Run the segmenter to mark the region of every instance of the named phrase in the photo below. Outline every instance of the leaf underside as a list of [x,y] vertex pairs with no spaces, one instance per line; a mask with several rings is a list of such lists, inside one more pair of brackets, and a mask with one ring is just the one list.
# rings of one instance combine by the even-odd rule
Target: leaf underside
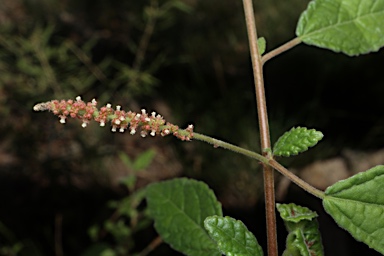
[[384,46],[384,0],[316,0],[310,2],[306,11],[304,11],[300,17],[296,30],[296,34],[304,43],[332,50],[336,52],[342,52],[350,56],[354,56],[371,52],[377,51]]
[[374,249],[383,254],[384,254],[384,170],[384,166],[380,165],[361,173],[355,175],[345,180],[340,181],[331,186],[326,189],[323,201],[323,205],[325,209],[334,219],[338,225],[350,232],[353,237],[357,240],[366,243],[369,247]]

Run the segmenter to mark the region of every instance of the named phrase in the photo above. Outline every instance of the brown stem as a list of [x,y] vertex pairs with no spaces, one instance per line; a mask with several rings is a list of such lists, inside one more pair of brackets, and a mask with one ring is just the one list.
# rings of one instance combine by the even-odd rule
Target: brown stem
[[293,39],[275,49],[267,53],[263,56],[262,57],[262,62],[263,64],[267,61],[276,56],[288,50],[301,43],[301,39],[297,37]]
[[145,249],[144,247],[144,250],[139,253],[138,256],[145,256],[155,249],[158,246],[163,242],[160,236],[159,236],[153,240]]
[[57,213],[55,216],[55,228],[54,232],[55,250],[55,255],[57,256],[61,256],[63,255],[62,242],[62,219],[63,217],[61,213]]
[[[270,140],[268,119],[264,87],[262,64],[261,57],[258,50],[257,39],[257,34],[253,8],[252,0],[243,0],[244,9],[248,35],[251,55],[255,86],[257,107],[261,140],[262,153],[269,158],[272,158],[270,151],[271,145]],[[267,238],[268,248],[268,256],[278,256],[276,221],[275,208],[274,173],[274,170],[270,167],[264,164],[264,186],[266,209]]]

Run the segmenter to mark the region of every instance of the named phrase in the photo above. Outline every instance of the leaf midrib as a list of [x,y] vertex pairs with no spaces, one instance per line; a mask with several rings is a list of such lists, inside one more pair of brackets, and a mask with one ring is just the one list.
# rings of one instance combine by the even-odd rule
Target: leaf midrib
[[380,11],[378,11],[376,12],[370,13],[360,16],[354,18],[350,20],[338,23],[333,24],[322,28],[304,35],[300,36],[299,37],[299,38],[304,39],[307,37],[313,36],[314,34],[321,33],[326,30],[329,29],[333,28],[331,27],[341,26],[349,23],[353,23],[357,20],[365,17],[371,15],[376,15],[382,13],[384,13],[384,10]]

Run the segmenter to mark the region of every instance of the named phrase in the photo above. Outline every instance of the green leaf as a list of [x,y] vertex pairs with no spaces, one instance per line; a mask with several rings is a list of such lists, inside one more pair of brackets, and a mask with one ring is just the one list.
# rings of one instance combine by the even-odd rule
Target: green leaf
[[232,218],[227,216],[226,217],[216,216],[210,216],[205,219],[204,224],[205,227],[212,239],[216,241],[219,248],[223,254],[230,256],[260,256],[264,254],[261,247],[258,243],[255,237],[247,228],[241,221]]
[[351,56],[377,51],[384,45],[384,0],[316,0],[310,2],[306,11],[303,12],[299,20],[296,30],[296,34],[304,43],[332,50],[336,52],[342,52]]
[[266,41],[264,37],[259,37],[257,41],[258,45],[258,50],[260,55],[263,55],[266,49]]
[[175,249],[187,255],[198,256],[203,256],[210,255],[215,256],[221,255],[217,248],[216,244],[213,242],[204,228],[204,221],[206,217],[214,215],[222,216],[222,209],[213,192],[205,183],[185,178],[181,178],[149,185],[146,190],[146,196],[148,204],[148,208],[151,216],[155,222],[155,228],[165,242],[169,244]]
[[148,150],[140,154],[135,160],[133,164],[133,169],[137,171],[142,170],[148,167],[151,163],[156,153],[155,150],[151,149]]
[[285,156],[287,157],[292,155],[296,155],[309,149],[307,147],[312,147],[316,145],[318,141],[320,141],[323,137],[322,133],[313,129],[308,130],[307,128],[301,127],[294,128],[287,132],[286,132],[278,139],[273,148],[273,154],[277,156]]
[[[301,221],[306,220],[310,221],[317,217],[318,216],[316,212],[312,211],[306,207],[299,206],[295,204],[292,203],[288,204],[282,204],[276,203],[276,207],[279,212],[282,219],[288,223],[298,223]],[[290,228],[288,231],[292,231]]]
[[125,166],[129,168],[133,168],[133,164],[130,158],[127,154],[123,152],[119,152],[118,155],[120,159],[124,164]]
[[281,218],[284,220],[286,226],[289,233],[287,237],[286,245],[286,249],[283,254],[283,256],[287,255],[298,256],[317,256],[324,255],[323,250],[321,237],[320,233],[318,229],[318,223],[316,219],[317,213],[305,207],[301,207],[292,203],[290,204],[276,204],[277,209],[280,213]]
[[357,240],[366,243],[369,247],[374,249],[383,254],[384,254],[384,195],[384,166],[380,165],[361,173],[355,175],[345,180],[340,181],[331,186],[326,189],[323,201],[323,205],[327,213],[331,215],[339,226],[347,230]]

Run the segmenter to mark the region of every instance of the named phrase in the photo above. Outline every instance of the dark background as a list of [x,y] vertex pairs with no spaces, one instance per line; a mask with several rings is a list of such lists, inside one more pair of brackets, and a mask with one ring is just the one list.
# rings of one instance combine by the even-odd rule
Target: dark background
[[[105,227],[107,220],[130,225],[129,215],[115,215],[110,201],[123,200],[148,183],[179,176],[187,176],[208,182],[222,203],[225,214],[241,220],[255,233],[260,243],[265,247],[265,235],[261,169],[258,163],[232,153],[198,142],[185,143],[173,138],[147,138],[113,133],[94,124],[84,130],[79,120],[70,120],[64,125],[59,124],[58,118],[49,113],[32,112],[33,104],[54,99],[73,99],[80,94],[86,102],[96,97],[100,106],[110,102],[138,112],[143,107],[161,113],[166,119],[183,127],[193,122],[196,131],[216,137],[255,151],[259,150],[258,128],[252,75],[242,5],[242,1],[166,0],[162,1],[50,0],[1,0],[0,8],[0,255],[98,255],[107,248],[112,255],[124,255],[142,250],[157,236],[150,223],[131,234],[106,232],[95,240],[88,234],[93,227]],[[272,142],[293,126],[303,126],[317,129],[325,134],[323,141],[315,148],[293,159],[282,159],[283,163],[298,170],[314,161],[342,157],[346,149],[368,155],[383,147],[384,132],[382,63],[384,59],[383,51],[353,58],[314,47],[300,45],[265,64],[265,78]],[[296,23],[301,12],[306,8],[307,0],[274,1],[255,2],[258,34],[267,39],[267,51],[295,37]],[[291,185],[279,202],[294,202],[318,211],[326,255],[375,255],[366,245],[356,242],[336,225],[321,208],[321,202]],[[119,181],[134,172],[118,156],[123,154],[134,160],[149,149],[156,153],[151,163],[138,174],[134,189],[129,189]],[[174,252],[163,243],[149,255],[169,255]],[[286,235],[283,223],[279,220],[279,245],[283,251]],[[142,213],[146,203],[136,206]]]

